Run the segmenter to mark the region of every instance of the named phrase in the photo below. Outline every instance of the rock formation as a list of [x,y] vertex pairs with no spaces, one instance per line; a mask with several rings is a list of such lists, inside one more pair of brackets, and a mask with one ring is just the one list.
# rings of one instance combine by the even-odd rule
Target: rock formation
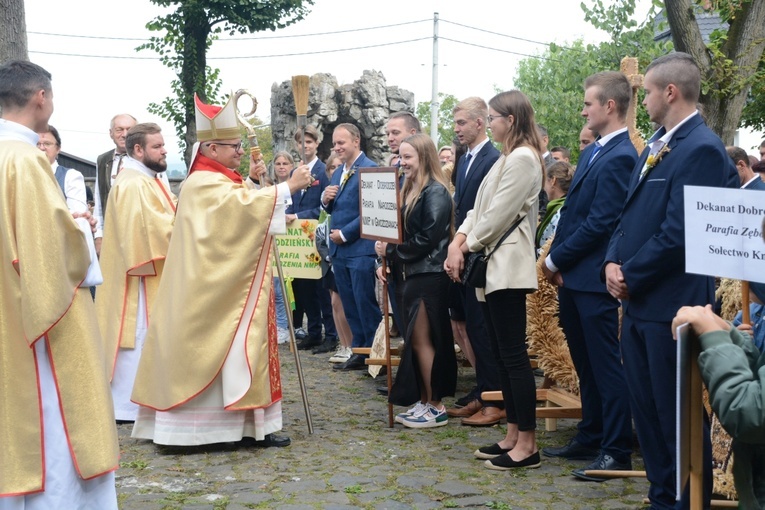
[[[387,86],[385,78],[381,72],[373,71],[364,71],[363,75],[352,84],[338,85],[337,79],[330,74],[321,73],[310,76],[310,89],[307,122],[318,129],[323,137],[319,147],[319,158],[324,160],[332,150],[332,132],[338,124],[349,122],[355,124],[362,134],[361,147],[368,157],[382,166],[386,163],[389,153],[385,132],[385,125],[391,113],[399,111],[415,112],[414,94],[395,86]],[[285,150],[295,153],[292,141],[297,126],[291,79],[280,84],[274,83],[271,90],[271,123],[274,151]]]

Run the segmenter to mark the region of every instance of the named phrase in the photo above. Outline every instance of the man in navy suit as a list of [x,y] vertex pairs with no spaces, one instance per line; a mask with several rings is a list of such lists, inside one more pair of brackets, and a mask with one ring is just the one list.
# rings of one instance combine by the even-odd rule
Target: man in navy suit
[[[302,279],[296,278],[291,282],[296,304],[296,327],[301,327],[304,312],[307,317],[307,337],[296,344],[300,350],[314,348],[315,353],[332,351],[337,344],[337,335],[332,314],[331,303],[328,290],[323,288],[318,279]],[[321,195],[328,184],[325,164],[316,157],[319,140],[318,130],[312,124],[305,127],[305,142],[301,131],[295,132],[295,141],[299,152],[305,149],[304,157],[314,179],[312,185],[307,189],[299,191],[292,195],[292,203],[286,210],[286,219],[288,223],[297,219],[318,219],[321,211]],[[324,325],[325,338],[322,343],[322,320]]]
[[[375,295],[375,262],[374,241],[360,238],[359,184],[358,168],[378,166],[360,150],[360,132],[354,124],[345,123],[337,126],[333,133],[333,149],[343,163],[342,167],[336,170],[322,196],[322,205],[330,215],[329,250],[338,291],[353,336],[352,347],[371,347],[382,315]],[[345,363],[333,365],[335,370],[361,370],[365,368],[365,356],[353,354]]]
[[590,144],[582,153],[565,201],[552,245],[542,270],[550,282],[559,286],[560,319],[579,379],[582,413],[577,435],[564,447],[543,449],[544,455],[594,461],[585,468],[574,470],[573,475],[587,480],[602,481],[606,479],[586,476],[584,470],[631,470],[632,427],[627,390],[622,366],[619,339],[618,301],[610,295],[600,277],[600,271],[607,247],[626,196],[629,178],[638,158],[626,127],[626,117],[632,94],[631,84],[621,72],[600,72],[585,79],[583,116],[587,119],[587,127],[600,135],[594,144]]
[[[652,509],[675,508],[675,459],[675,402],[676,348],[670,327],[675,313],[682,306],[704,305],[714,302],[714,282],[712,277],[685,273],[684,185],[738,188],[739,178],[721,140],[705,124],[696,107],[700,93],[700,71],[690,55],[677,52],[655,59],[647,69],[644,82],[645,94],[644,104],[651,120],[661,126],[650,140],[632,173],[622,214],[609,244],[603,268],[603,276],[610,294],[622,301],[623,313],[621,340],[623,363],[634,421],[650,484],[649,497]],[[706,498],[711,497],[711,447],[707,433],[705,439],[705,452],[710,460],[704,462]]]
[[[476,358],[476,386],[463,401],[464,407],[446,409],[450,417],[463,417],[462,424],[477,426],[492,425],[499,422],[501,411],[496,403],[485,404],[480,398],[481,392],[500,389],[499,373],[496,361],[493,355],[481,308],[475,294],[475,289],[458,283],[453,283],[451,289],[450,315],[453,321],[464,321],[467,333]],[[476,97],[470,97],[458,103],[454,110],[454,129],[460,144],[467,145],[468,151],[458,160],[454,200],[455,204],[455,230],[460,226],[474,205],[479,186],[499,156],[499,152],[490,141],[486,133],[488,107],[483,99]]]
[[749,157],[746,152],[742,148],[734,146],[727,146],[726,150],[737,170],[741,184],[741,189],[760,190],[765,190],[765,182],[760,177],[759,173],[755,173],[752,169]]

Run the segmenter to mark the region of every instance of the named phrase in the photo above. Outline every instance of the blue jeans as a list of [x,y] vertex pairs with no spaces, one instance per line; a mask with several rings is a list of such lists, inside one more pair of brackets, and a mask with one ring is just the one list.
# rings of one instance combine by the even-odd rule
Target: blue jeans
[[273,277],[273,285],[275,297],[276,318],[277,328],[288,329],[288,319],[286,313],[284,296],[283,296],[281,283],[278,277]]

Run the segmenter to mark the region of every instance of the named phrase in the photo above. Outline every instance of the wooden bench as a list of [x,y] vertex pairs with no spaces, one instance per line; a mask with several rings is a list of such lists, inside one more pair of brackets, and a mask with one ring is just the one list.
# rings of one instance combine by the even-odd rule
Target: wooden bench
[[[544,405],[536,407],[536,414],[537,418],[545,418],[545,431],[557,431],[557,420],[563,418],[581,419],[582,414],[580,397],[555,386],[550,388],[542,388],[536,390],[536,400]],[[488,391],[481,394],[482,399],[486,401],[502,401],[502,391]]]

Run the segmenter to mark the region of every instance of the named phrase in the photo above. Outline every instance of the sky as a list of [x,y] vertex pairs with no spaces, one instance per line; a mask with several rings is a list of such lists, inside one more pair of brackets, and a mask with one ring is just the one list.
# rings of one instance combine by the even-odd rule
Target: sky
[[[340,84],[354,82],[366,70],[381,71],[389,84],[414,92],[415,102],[430,101],[432,92],[434,13],[438,13],[438,91],[461,98],[477,95],[489,100],[497,89],[510,90],[519,61],[541,54],[550,42],[564,44],[580,38],[597,44],[608,36],[585,22],[578,0],[536,0],[528,2],[493,0],[456,1],[452,0],[316,0],[304,20],[279,31],[221,37],[208,52],[208,65],[221,69],[222,93],[243,88],[253,93],[259,102],[257,116],[270,123],[270,87],[290,79],[294,75],[310,75],[321,72],[333,74]],[[98,154],[114,147],[108,133],[110,119],[117,113],[129,112],[141,122],[156,122],[162,127],[171,168],[182,167],[174,125],[147,112],[147,106],[170,95],[173,73],[162,65],[155,53],[149,50],[138,52],[134,49],[152,35],[144,25],[164,11],[147,0],[69,0],[65,2],[25,0],[29,58],[52,73],[55,110],[50,122],[61,132],[63,150],[94,162]],[[645,17],[651,0],[639,0],[637,18]]]

